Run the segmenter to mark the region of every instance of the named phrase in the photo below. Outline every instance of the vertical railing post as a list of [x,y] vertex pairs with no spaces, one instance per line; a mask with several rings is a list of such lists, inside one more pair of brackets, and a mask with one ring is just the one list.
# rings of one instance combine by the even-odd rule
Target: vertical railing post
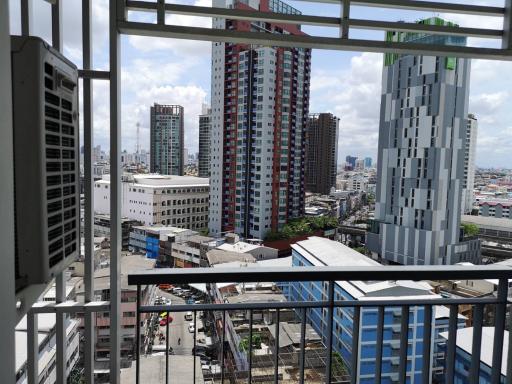
[[52,44],[53,48],[62,53],[63,49],[62,23],[62,0],[53,0],[53,3],[51,7],[52,31]]
[[248,384],[252,384],[252,347],[253,327],[253,311],[251,308],[249,311],[249,332],[248,353]]
[[226,312],[224,309],[222,312],[222,327],[221,346],[221,384],[224,384],[224,354],[225,336],[226,316]]
[[[56,369],[57,383],[66,383],[66,352],[67,348],[66,337],[66,314],[61,311],[57,311],[56,316]],[[57,273],[55,280],[56,292],[56,303],[63,303],[66,299],[66,283],[64,277],[66,272]]]
[[328,286],[328,302],[329,306],[328,309],[326,322],[327,322],[327,342],[326,370],[326,383],[328,384],[331,382],[332,374],[332,342],[334,310],[334,281],[329,281]]
[[280,310],[278,307],[276,310],[276,316],[275,331],[276,337],[275,335],[274,356],[274,383],[278,384],[279,380],[279,343],[280,321]]
[[120,384],[120,361],[121,357],[120,344],[121,334],[120,330],[121,308],[121,246],[122,242],[121,221],[121,180],[120,157],[121,144],[120,105],[120,62],[121,58],[120,49],[120,37],[117,24],[119,20],[124,18],[124,0],[110,0],[109,9],[109,44],[110,98],[110,196],[110,299],[110,384]]
[[512,305],[509,305],[508,308],[509,317],[508,320],[508,328],[509,330],[508,335],[507,367],[506,384],[512,384]]
[[301,324],[301,328],[300,351],[300,365],[299,369],[300,373],[300,378],[299,382],[300,384],[304,384],[305,359],[306,351],[305,353],[306,333],[306,324],[307,310],[306,308],[302,308]]
[[[136,375],[135,380],[136,384],[139,384],[140,380],[140,361],[141,339],[141,323],[140,325],[141,319],[140,307],[141,295],[141,286],[137,285],[136,309],[136,322],[137,320],[136,329],[136,351],[135,355],[136,359]],[[167,370],[166,373],[167,376]]]
[[377,315],[377,329],[376,342],[375,373],[375,384],[381,384],[382,368],[383,343],[384,307],[379,305]]
[[505,0],[504,3],[505,8],[505,12],[503,20],[503,31],[504,33],[502,39],[502,49],[506,49],[511,50],[512,48],[512,0]]
[[349,35],[349,29],[350,7],[350,0],[342,0],[341,5],[341,22],[340,37],[343,39],[348,39]]
[[493,350],[491,380],[491,384],[500,384],[503,351],[506,310],[508,290],[508,279],[500,279],[499,282],[497,296],[498,304],[496,304],[495,315],[494,337]]
[[[30,19],[32,15],[32,0],[21,0],[21,32],[22,36],[29,36],[31,31],[30,30]],[[9,15],[8,11],[4,14]]]
[[447,366],[445,374],[447,383],[451,383],[454,381],[455,363],[456,342],[457,334],[457,327],[458,305],[450,305],[449,324],[446,359],[446,364]]
[[[66,383],[66,329],[65,322],[66,316],[64,312],[57,311],[56,316],[56,371],[57,383]],[[55,0],[51,7],[51,18],[52,44],[53,48],[60,52],[63,50],[62,27],[62,4],[61,0]],[[63,271],[56,275],[55,281],[56,303],[61,303],[66,301],[66,289],[65,272]]]
[[[170,312],[166,312],[167,319],[166,324],[166,352],[165,357],[166,355],[165,362],[166,365],[165,370],[165,383],[168,384],[169,382],[169,359],[170,339],[170,333],[169,320],[171,315]],[[195,356],[195,351],[194,354]]]
[[473,309],[473,334],[471,360],[471,364],[469,378],[470,384],[479,384],[480,368],[481,345],[482,333],[483,313],[484,307],[480,304],[476,304]]
[[30,311],[27,315],[27,378],[28,384],[39,384],[39,354],[38,331],[38,315]]
[[426,305],[424,309],[423,334],[423,349],[422,354],[423,358],[422,373],[422,383],[430,383],[432,379],[431,375],[433,362],[432,353],[433,352],[431,347],[432,343],[432,305]]
[[165,0],[157,0],[157,24],[162,25],[166,24],[165,23]]
[[[85,290],[84,299],[85,303],[91,302],[95,299],[94,292],[94,230],[93,225],[94,211],[93,160],[92,156],[93,140],[93,129],[92,124],[93,110],[92,105],[93,101],[92,80],[88,78],[83,78],[83,112],[84,162],[84,196],[85,200],[84,209],[84,282]],[[85,338],[84,353],[84,379],[87,384],[93,384],[94,380],[94,321],[96,314],[93,312],[84,312],[84,334]],[[91,0],[82,0],[82,29],[83,69],[87,70],[92,69],[91,13],[92,13]]]
[[360,327],[361,307],[358,306],[354,308],[352,331],[352,345],[351,368],[351,384],[355,384],[359,382],[358,374],[359,354],[359,341]]
[[196,357],[197,337],[197,311],[194,311],[194,325],[193,344],[194,348],[193,359],[193,384],[197,383],[196,382]]
[[399,369],[399,384],[406,384],[407,372],[407,365],[409,332],[409,306],[404,304],[401,308],[401,325],[400,346]]
[[[2,183],[0,183],[0,216],[2,220],[2,231],[0,231],[0,242],[2,246],[2,255],[0,259],[0,271],[3,271],[0,281],[0,304],[2,311],[0,318],[0,371],[8,374],[10,379],[14,382],[15,368],[15,334],[14,330],[16,325],[15,264],[15,240],[14,195],[14,165],[13,142],[13,123],[12,119],[13,111],[12,98],[11,49],[9,13],[10,1],[0,1],[0,114],[1,118],[0,123],[0,173],[2,177]],[[28,10],[27,12],[26,29],[24,34],[28,34]],[[28,0],[23,0],[22,5],[25,1],[28,5]]]

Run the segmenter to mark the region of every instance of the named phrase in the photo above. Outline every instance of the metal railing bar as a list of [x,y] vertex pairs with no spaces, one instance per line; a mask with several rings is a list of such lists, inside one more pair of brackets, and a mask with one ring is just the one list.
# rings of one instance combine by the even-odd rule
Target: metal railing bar
[[[169,324],[170,312],[166,312],[167,317],[166,326],[166,355],[165,362],[166,365],[165,370],[165,383],[168,384],[169,382],[169,357],[170,337],[170,329]],[[194,354],[195,356],[195,351]]]
[[481,16],[503,16],[505,12],[505,8],[501,7],[476,5],[472,5],[456,3],[449,3],[428,1],[412,0],[359,0],[351,2],[355,6],[376,7],[380,8],[403,9],[417,11],[442,12],[449,13],[471,14]]
[[[302,35],[286,35],[255,32],[250,32],[187,26],[167,25],[162,25],[147,23],[123,21],[118,23],[120,33],[128,35],[149,36],[167,38],[248,44],[252,44],[281,47],[309,48],[333,50],[403,54],[410,54],[440,56],[450,56],[466,58],[479,58],[491,60],[501,60],[508,61],[512,60],[512,50],[508,49],[432,44],[427,44],[408,42],[389,42],[378,40],[352,39],[342,39],[338,38]],[[180,276],[180,281],[173,281],[173,283],[187,283],[186,278]],[[304,280],[321,281],[321,278],[304,278]],[[394,268],[394,267],[382,268],[384,273],[389,273],[385,270]],[[413,280],[421,280],[426,278],[417,277]],[[366,280],[363,278],[355,278],[355,280]],[[419,277],[423,274],[414,273]]]
[[[89,73],[92,66],[92,43],[91,39],[92,19],[92,0],[82,0],[82,48],[83,70],[79,70],[79,74],[83,79],[83,126],[84,148],[84,249],[84,301],[89,307],[94,299],[94,227],[93,223],[94,213],[93,159],[92,154],[94,139],[92,123],[93,119],[93,91],[91,78],[82,75]],[[94,384],[94,313],[89,310],[84,313],[84,379],[87,384]]]
[[[243,303],[196,304],[183,304],[172,306],[173,312],[186,312],[192,310],[214,310],[269,309],[322,308],[330,306],[328,301],[305,301],[303,302],[265,302]],[[381,306],[390,307],[397,307],[403,305],[419,306],[426,305],[458,305],[465,304],[469,305],[478,304],[496,304],[497,300],[492,297],[487,298],[451,299],[438,298],[440,299],[415,299],[377,300],[357,300],[335,301],[333,307],[377,307]],[[142,313],[160,312],[172,309],[167,305],[148,305],[139,307]]]
[[140,380],[140,351],[141,347],[140,343],[141,339],[141,329],[140,331],[141,323],[140,325],[141,317],[140,305],[141,295],[141,287],[137,285],[137,292],[136,318],[137,323],[136,328],[136,351],[135,355],[136,359],[136,369],[135,380],[136,384],[139,384]]
[[[499,17],[505,15],[505,7],[474,5],[470,5],[454,3],[448,3],[427,1],[409,0],[388,0],[384,1],[378,0],[359,0],[357,1],[351,1],[351,5],[359,7],[370,7],[398,9],[405,9],[415,11],[423,11],[452,13],[469,14],[484,16],[494,16]],[[148,2],[138,1],[127,1],[127,8],[131,10],[148,11],[156,9],[155,5]],[[299,0],[307,2],[314,3],[340,4],[340,0]]]
[[[84,65],[84,69],[78,70],[78,74],[80,78],[86,79],[97,80],[109,80],[110,78],[110,73],[109,71],[99,70],[86,69]],[[84,124],[84,129],[85,127],[85,122]],[[89,1],[87,0],[82,0],[85,1]],[[84,140],[85,142],[85,137]]]
[[21,7],[21,32],[22,36],[29,36],[30,34],[30,17],[32,13],[32,0],[21,0],[20,9]]
[[[509,313],[508,324],[508,330],[509,330],[508,334],[508,338],[507,365],[506,380],[506,384],[512,384],[512,306],[509,306],[508,309]],[[512,5],[512,0],[506,0],[511,2],[510,5]]]
[[358,364],[359,360],[359,339],[360,327],[361,307],[355,307],[354,310],[353,321],[352,344],[351,367],[351,383],[354,384],[359,382],[358,376],[359,376]]
[[280,321],[280,310],[276,308],[276,316],[275,331],[276,337],[275,335],[274,357],[274,383],[278,384],[279,380],[279,343]]
[[[433,34],[489,38],[502,38],[503,30],[449,26],[443,26],[413,23],[374,20],[354,19],[349,19],[349,1],[343,2],[341,18],[310,15],[296,15],[248,10],[176,4],[165,4],[165,11],[174,14],[214,18],[215,17],[237,20],[261,21],[301,25],[308,25],[341,28],[341,38],[348,38],[348,27],[363,29],[386,30],[392,30],[408,32],[421,32]],[[127,1],[127,8],[134,10],[157,11],[157,16],[160,9],[158,4],[141,1]]]
[[165,24],[165,0],[157,0],[156,6],[157,14],[157,23],[162,25]]
[[[64,383],[67,381],[66,366],[67,344],[66,325],[66,317],[64,312],[58,311],[56,314],[56,343],[55,347],[56,351],[56,379],[57,383]],[[51,6],[51,31],[52,47],[61,53],[63,49],[62,26],[62,4],[61,0],[55,0]],[[55,276],[55,295],[56,303],[61,303],[66,301],[66,282],[63,270]]]
[[359,19],[350,19],[348,22],[350,28],[373,30],[389,30],[405,32],[428,33],[438,35],[460,36],[489,38],[502,38],[504,33],[503,30],[494,29],[478,28],[443,26],[432,25],[404,22],[395,22]]
[[194,347],[193,358],[193,384],[197,383],[196,382],[196,355],[197,335],[197,311],[195,311],[193,312],[194,320],[194,326],[193,343]]
[[457,325],[458,309],[457,305],[450,305],[449,322],[448,339],[447,343],[446,362],[446,382],[451,383],[454,381],[455,363],[456,341],[457,335]]
[[506,305],[508,290],[508,279],[500,279],[499,281],[497,295],[498,301],[502,301],[500,303],[496,304],[495,313],[494,338],[491,377],[491,384],[500,384],[502,361],[503,351],[506,309]]
[[431,382],[432,357],[431,353],[432,349],[431,347],[432,333],[432,306],[428,305],[424,309],[423,345],[423,349],[422,353],[423,357],[422,374],[422,382],[427,383]]
[[[347,281],[370,280],[375,281],[398,280],[411,280],[415,281],[428,280],[459,279],[496,279],[505,278],[512,279],[512,268],[491,265],[489,266],[445,266],[441,269],[430,266],[423,266],[347,267],[329,267],[319,266],[314,268],[308,267],[295,267],[291,269],[286,267],[264,268],[249,267],[241,269],[223,268],[164,268],[141,271],[128,275],[128,285],[142,285],[168,283],[184,284],[197,283],[224,283],[264,281],[278,281],[283,282],[294,281]],[[270,42],[268,38],[284,36],[273,34],[254,33]],[[293,35],[286,35],[286,37],[298,37]],[[121,23],[121,29],[127,24]],[[431,44],[422,44],[427,48]],[[456,54],[455,50],[449,53]],[[456,46],[444,46],[452,48]]]
[[[339,27],[340,23],[340,18],[333,17],[306,15],[293,15],[278,13],[257,11],[255,10],[247,10],[200,6],[176,4],[165,4],[165,11],[174,14],[178,14],[192,16],[219,18],[228,18],[234,20],[263,21],[279,23],[322,26]],[[127,6],[132,9],[156,10],[155,3],[149,3],[142,1],[128,1]]]
[[122,242],[121,219],[121,169],[120,165],[121,139],[120,107],[121,97],[120,93],[121,75],[121,62],[119,22],[127,16],[123,13],[124,7],[124,0],[109,0],[109,69],[110,73],[109,90],[109,108],[110,112],[109,119],[110,147],[110,273],[109,281],[110,287],[110,364],[109,381],[113,384],[120,384],[121,337],[120,320],[122,315],[121,310],[121,250]]
[[[504,0],[505,8],[505,12],[503,20],[503,25],[504,35],[502,41],[502,49],[512,49],[512,0]],[[508,382],[512,382],[512,378],[508,374],[507,379]]]
[[81,303],[66,301],[61,303],[51,302],[41,302],[35,303],[32,307],[29,312],[36,313],[67,313],[71,314],[80,313],[105,312],[109,311],[109,301],[101,301],[85,303]]
[[403,305],[401,309],[400,345],[399,368],[399,384],[406,384],[407,372],[408,345],[409,335],[409,311],[410,307],[407,305]]
[[31,312],[27,313],[27,378],[28,384],[39,384],[39,351],[38,328],[38,314]]
[[62,53],[63,48],[62,27],[62,0],[53,0],[51,7],[51,22],[52,44],[53,48]]
[[306,329],[307,310],[306,308],[302,308],[301,313],[302,313],[301,320],[301,328],[300,351],[300,365],[299,369],[300,373],[300,378],[299,382],[300,384],[304,384],[305,359],[305,355]]
[[226,310],[222,310],[222,326],[221,347],[221,384],[224,384],[224,356],[225,336],[226,316]]
[[[57,383],[66,383],[66,355],[67,350],[66,319],[66,314],[62,311],[56,311],[56,343],[55,347],[56,351],[56,375]],[[65,302],[66,298],[66,291],[65,272],[63,271],[56,275],[55,284],[56,302],[59,303]]]
[[375,363],[376,367],[375,372],[375,384],[381,384],[382,366],[383,344],[383,336],[384,314],[384,307],[378,307],[377,322],[376,346],[376,354]]
[[472,343],[471,364],[469,378],[470,384],[479,384],[480,366],[481,346],[482,332],[483,314],[484,306],[479,304],[473,307],[473,336]]
[[326,371],[326,382],[327,384],[331,383],[332,377],[332,348],[333,330],[334,308],[334,291],[335,285],[334,281],[328,281],[328,299],[327,316],[326,320],[327,324],[327,346]]
[[252,384],[252,351],[253,323],[253,311],[251,308],[249,311],[249,332],[248,353],[248,384]]
[[340,33],[340,38],[344,39],[348,39],[349,35],[350,19],[350,0],[345,0],[344,2],[343,0],[340,8],[341,10]]

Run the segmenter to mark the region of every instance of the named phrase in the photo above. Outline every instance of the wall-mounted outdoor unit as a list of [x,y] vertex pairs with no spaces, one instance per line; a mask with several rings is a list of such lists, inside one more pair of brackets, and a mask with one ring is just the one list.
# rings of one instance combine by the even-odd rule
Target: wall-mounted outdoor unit
[[76,259],[80,249],[79,142],[78,115],[78,74],[76,66],[39,38],[11,36],[12,53],[15,191],[16,260],[15,271],[17,296],[33,286],[44,287],[60,272]]

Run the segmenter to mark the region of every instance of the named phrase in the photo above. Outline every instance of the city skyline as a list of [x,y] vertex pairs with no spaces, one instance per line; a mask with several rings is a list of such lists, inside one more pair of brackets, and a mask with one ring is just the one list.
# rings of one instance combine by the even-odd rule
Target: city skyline
[[[210,43],[203,42],[130,36],[122,38],[123,68],[122,112],[123,148],[130,150],[136,146],[136,123],[140,122],[141,146],[149,149],[149,106],[156,102],[183,105],[186,109],[185,132],[185,146],[196,153],[198,142],[198,118],[203,103],[210,101]],[[330,112],[341,118],[341,123],[338,159],[339,164],[347,154],[376,158],[381,85],[382,55],[371,53],[340,52],[312,50],[311,100],[310,113]],[[509,166],[507,150],[512,144],[512,120],[507,113],[512,106],[507,99],[512,88],[512,79],[504,78],[499,74],[512,72],[512,62],[473,60],[469,112],[475,114],[479,121],[479,135],[476,153],[476,166],[502,168]],[[107,83],[97,82],[94,87],[94,119],[96,130],[95,143],[108,149],[108,96]],[[93,4],[93,18],[97,25],[94,36],[94,67],[99,68],[109,68],[104,49],[107,41],[108,21],[105,17],[107,0],[99,0]],[[80,32],[76,30],[64,42],[64,51],[72,60],[81,63]],[[327,5],[312,5],[296,2],[292,4],[303,12],[329,16],[335,7]],[[80,16],[73,13],[73,5],[78,1],[72,0],[63,4],[64,28],[70,30]],[[391,20],[401,19],[414,22],[417,13],[388,11],[383,16]],[[34,31],[49,40],[50,33],[49,26],[35,24]],[[447,17],[468,27],[475,23],[475,16],[455,18]],[[34,12],[46,13],[48,4],[34,1]],[[178,24],[188,23],[184,16],[174,15],[169,20]],[[11,18],[12,31],[16,33],[20,30],[18,18]],[[198,26],[208,26],[207,19],[198,17],[194,20]],[[14,13],[19,12],[19,2],[10,0],[10,6]],[[489,18],[489,28],[500,27],[495,18]],[[198,0],[195,5],[210,5],[208,0]],[[370,38],[382,39],[384,35],[374,32]],[[314,33],[316,27],[304,27],[304,31]],[[145,15],[133,14],[135,19]]]

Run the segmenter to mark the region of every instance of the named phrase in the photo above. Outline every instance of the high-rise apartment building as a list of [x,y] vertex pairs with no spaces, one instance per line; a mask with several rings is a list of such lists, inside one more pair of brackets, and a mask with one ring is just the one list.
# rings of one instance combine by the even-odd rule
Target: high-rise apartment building
[[364,160],[364,168],[367,169],[371,168],[372,166],[372,158],[370,157],[365,157]]
[[158,173],[166,175],[183,175],[184,159],[183,161],[184,145],[184,107],[177,105],[161,105],[156,103],[151,108],[150,143],[150,169],[152,173]]
[[198,167],[198,177],[210,177],[210,149],[211,127],[211,108],[203,106],[203,110],[201,115],[199,117],[199,144]]
[[[263,238],[270,230],[278,230],[291,218],[302,216],[304,212],[304,137],[309,105],[310,69],[311,53],[309,49],[262,46],[248,46],[243,44],[213,43],[212,52],[212,116],[211,161],[210,220],[209,224],[210,234],[217,235],[227,231],[234,231],[247,238]],[[214,19],[213,28],[270,33],[303,35],[299,25],[288,25],[266,22]],[[225,7],[291,14],[301,14],[296,9],[278,0],[256,0],[229,2],[222,0],[213,0],[214,7]]]
[[466,130],[466,137],[464,149],[464,176],[463,181],[462,214],[470,213],[472,209],[474,201],[474,191],[475,165],[476,145],[478,130],[478,122],[474,114],[469,114],[467,119]]
[[[470,67],[470,60],[464,58],[386,54],[384,62],[378,154],[378,177],[375,218],[376,222],[368,239],[368,247],[383,259],[393,263],[409,265],[424,264],[452,264],[462,261],[473,261],[479,252],[479,243],[463,242],[460,226],[460,213],[464,173],[464,146],[466,139],[466,131]],[[467,40],[463,37],[394,32],[387,32],[387,41],[403,41],[464,46]],[[425,24],[454,25],[439,18],[435,17],[420,21]]]
[[307,191],[326,195],[330,193],[331,188],[335,186],[336,182],[337,164],[339,118],[329,113],[321,113],[319,114],[310,114],[306,128],[305,181]]

